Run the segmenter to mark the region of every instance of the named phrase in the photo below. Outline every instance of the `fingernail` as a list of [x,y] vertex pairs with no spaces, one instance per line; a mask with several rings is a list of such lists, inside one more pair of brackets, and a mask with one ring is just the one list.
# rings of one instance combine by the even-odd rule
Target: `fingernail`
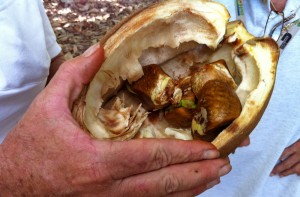
[[217,150],[208,150],[203,153],[203,158],[206,159],[212,159],[217,158],[221,155],[220,154]]
[[88,57],[92,55],[98,48],[99,50],[100,45],[101,44],[97,43],[95,44],[86,50],[82,55],[84,57]]
[[223,176],[227,174],[231,171],[232,167],[230,164],[228,164],[224,166],[219,170],[219,176]]
[[272,177],[276,175],[273,173],[270,174],[271,178]]
[[207,184],[207,189],[209,189],[220,183],[220,182],[219,178],[218,180],[215,180]]
[[288,158],[286,157],[282,157],[281,159],[280,157],[280,162],[282,162],[286,160]]

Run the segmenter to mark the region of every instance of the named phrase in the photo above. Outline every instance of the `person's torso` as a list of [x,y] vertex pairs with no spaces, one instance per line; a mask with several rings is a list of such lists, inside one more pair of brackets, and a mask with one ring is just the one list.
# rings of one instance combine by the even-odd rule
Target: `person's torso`
[[48,37],[48,32],[44,28],[50,25],[45,23],[46,14],[41,0],[1,0],[0,3],[0,76],[0,144],[5,135],[20,118],[34,98],[44,87],[48,76],[51,58],[49,54],[49,46],[51,38]]
[[[275,88],[268,106],[261,120],[250,136],[251,144],[247,147],[238,149],[235,154],[230,156],[233,169],[229,174],[222,178],[221,184],[203,194],[203,196],[216,197],[214,196],[233,197],[240,197],[287,196],[295,197],[300,195],[300,178],[295,175],[280,179],[279,177],[270,177],[270,173],[276,163],[282,152],[286,147],[300,138],[300,107],[299,103],[300,95],[300,89],[298,84],[300,84],[300,30],[297,34],[285,49],[281,55],[277,69]],[[246,25],[249,32],[256,36],[263,36],[265,25],[268,17],[270,5],[262,5],[261,0],[244,0],[244,9],[246,21]],[[231,16],[231,20],[236,20],[237,15],[236,10],[236,0],[218,0],[222,3],[229,9]],[[287,16],[300,5],[300,1],[296,0],[289,0],[285,10],[285,15]],[[299,11],[294,20],[300,18],[300,11]]]

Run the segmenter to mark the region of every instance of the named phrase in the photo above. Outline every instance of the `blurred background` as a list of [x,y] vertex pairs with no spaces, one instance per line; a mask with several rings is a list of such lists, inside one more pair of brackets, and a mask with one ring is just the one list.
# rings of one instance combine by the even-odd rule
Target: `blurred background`
[[44,0],[44,7],[57,37],[57,41],[61,46],[66,60],[77,56],[81,54],[90,46],[98,42],[103,35],[123,18],[129,15],[133,12],[153,3],[160,1],[158,0],[143,0],[145,1],[137,0]]

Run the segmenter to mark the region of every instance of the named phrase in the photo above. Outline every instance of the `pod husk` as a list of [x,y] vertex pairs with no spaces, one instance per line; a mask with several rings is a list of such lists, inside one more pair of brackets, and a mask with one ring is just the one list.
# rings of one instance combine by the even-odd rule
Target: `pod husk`
[[[187,1],[173,0],[156,4],[139,11],[126,18],[106,34],[100,41],[104,48],[106,60],[92,81],[84,90],[73,107],[73,115],[82,128],[98,139],[128,140],[125,138],[116,138],[107,131],[97,116],[102,104],[118,91],[126,79],[129,83],[136,80],[143,76],[141,61],[147,63],[147,59],[143,61],[138,59],[150,48],[162,48],[168,55],[155,59],[158,63],[162,63],[195,47],[195,44],[207,46],[214,53],[208,61],[225,59],[229,68],[239,85],[237,91],[243,107],[241,115],[226,128],[221,133],[212,143],[220,150],[222,156],[226,156],[235,150],[257,125],[266,108],[272,93],[275,81],[279,50],[275,41],[270,38],[256,38],[247,32],[242,23],[237,21],[228,23],[230,15],[225,7],[218,3],[206,0],[193,0]],[[167,136],[163,130],[158,136]],[[225,47],[227,51],[222,52]],[[226,57],[222,57],[225,53]]]

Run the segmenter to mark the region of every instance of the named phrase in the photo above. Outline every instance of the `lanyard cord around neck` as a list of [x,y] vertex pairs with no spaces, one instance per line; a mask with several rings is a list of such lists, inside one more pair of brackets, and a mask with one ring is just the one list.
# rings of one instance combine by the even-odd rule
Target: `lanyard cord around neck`
[[[300,29],[300,18],[292,22],[284,25],[283,32],[280,36],[277,42],[280,48],[281,52],[282,53],[286,47],[291,41],[293,39]],[[244,1],[242,0],[236,0],[235,7],[236,5],[237,20],[241,20],[245,25],[246,27],[246,22],[244,6]],[[296,7],[295,13],[295,15],[300,8],[300,5],[297,9]]]
[[239,20],[243,22],[246,27],[246,22],[244,9],[244,5],[243,0],[236,0],[235,7],[236,5],[237,20]]

